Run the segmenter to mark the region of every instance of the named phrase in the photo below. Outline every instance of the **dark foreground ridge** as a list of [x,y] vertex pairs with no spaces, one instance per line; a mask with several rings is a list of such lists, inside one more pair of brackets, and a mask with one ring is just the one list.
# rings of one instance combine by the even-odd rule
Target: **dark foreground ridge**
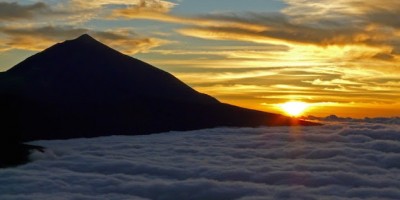
[[[210,96],[197,92],[170,74],[141,61],[120,53],[101,43],[86,34],[75,39],[59,43],[23,61],[7,71],[0,74],[0,102],[2,119],[6,119],[0,126],[2,144],[17,144],[28,141],[46,139],[60,139],[103,136],[119,134],[128,135],[148,134],[175,130],[182,131],[216,127],[221,126],[242,127],[301,125],[317,125],[310,122],[289,118],[281,115],[252,110],[222,103]],[[28,149],[32,149],[28,146],[22,146],[21,155]],[[8,158],[0,158],[1,163]],[[0,149],[3,152],[8,150]]]

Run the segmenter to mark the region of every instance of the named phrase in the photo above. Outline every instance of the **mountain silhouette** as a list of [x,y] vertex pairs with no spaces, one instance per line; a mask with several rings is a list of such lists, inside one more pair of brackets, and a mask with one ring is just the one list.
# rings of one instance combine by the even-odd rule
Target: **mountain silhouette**
[[316,125],[316,124],[279,115],[239,107],[223,103],[208,95],[199,93],[170,74],[146,63],[121,53],[97,41],[90,36],[86,34],[75,39],[56,44],[49,48],[28,58],[7,71],[0,73],[0,102],[3,118],[1,129],[1,145],[12,145],[27,141],[45,139],[61,139],[83,137],[92,137],[121,134],[128,135],[148,134],[176,130],[190,130],[226,126],[242,127],[296,125]]
[[134,98],[150,98],[208,104],[206,103],[217,103],[217,100],[207,95],[199,93],[171,75],[146,63],[120,53],[97,41],[88,35],[85,34],[76,39],[57,44],[42,52],[29,58],[7,71],[7,73],[16,76],[22,77],[29,83],[25,87],[28,96],[37,100],[48,100],[59,103],[63,102],[68,104],[85,102],[90,104],[99,103],[113,103]]

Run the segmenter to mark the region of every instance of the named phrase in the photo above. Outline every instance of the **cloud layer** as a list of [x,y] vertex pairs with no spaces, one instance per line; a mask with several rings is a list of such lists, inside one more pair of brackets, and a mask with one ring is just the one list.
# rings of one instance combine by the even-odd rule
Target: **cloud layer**
[[249,128],[220,128],[186,132],[174,132],[142,136],[116,136],[88,139],[78,139],[54,141],[38,141],[33,143],[48,147],[47,153],[35,153],[31,156],[35,161],[26,165],[11,169],[0,169],[0,199],[134,199],[173,200],[177,199],[212,200],[306,199],[400,199],[400,180],[398,176],[400,169],[400,127],[396,125],[388,125],[369,123],[350,123],[342,122],[328,124],[321,127],[291,127]]

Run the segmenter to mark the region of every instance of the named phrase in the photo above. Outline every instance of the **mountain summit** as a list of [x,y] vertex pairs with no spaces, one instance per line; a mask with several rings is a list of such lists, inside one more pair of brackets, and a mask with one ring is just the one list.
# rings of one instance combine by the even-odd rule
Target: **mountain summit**
[[0,102],[2,118],[1,137],[2,144],[15,144],[24,141],[44,139],[59,139],[83,137],[91,137],[120,134],[130,135],[145,134],[177,130],[190,130],[226,126],[252,126],[299,125],[316,125],[309,122],[293,119],[280,115],[242,108],[222,103],[212,97],[205,94],[199,93],[170,74],[146,63],[123,54],[101,43],[90,36],[86,34],[75,39],[56,44],[47,49],[28,58],[7,71],[0,73]]
[[70,40],[53,46],[48,49],[29,58],[7,71],[8,74],[22,78],[29,83],[24,86],[28,96],[36,100],[41,101],[45,99],[51,102],[68,104],[75,103],[81,104],[82,102],[91,103],[115,103],[118,101],[145,99],[151,99],[170,100],[206,104],[219,102],[217,100],[207,95],[199,93],[188,86],[170,74],[141,61],[120,53],[99,42],[88,35],[85,34],[74,40]]

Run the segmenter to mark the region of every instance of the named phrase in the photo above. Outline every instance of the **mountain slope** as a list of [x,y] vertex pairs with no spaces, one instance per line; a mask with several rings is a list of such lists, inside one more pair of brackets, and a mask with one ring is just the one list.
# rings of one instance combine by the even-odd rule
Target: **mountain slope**
[[313,123],[294,119],[275,114],[252,110],[221,103],[213,97],[197,92],[170,74],[141,61],[120,53],[97,41],[88,35],[83,35],[76,39],[57,44],[23,61],[6,72],[0,74],[0,85],[1,105],[7,109],[2,116],[11,116],[7,125],[2,126],[3,131],[16,136],[24,141],[43,139],[57,139],[81,137],[91,137],[116,134],[144,134],[176,130],[189,130],[225,126],[239,126],[314,125]]
[[157,98],[202,103],[217,103],[217,100],[209,96],[197,92],[170,74],[141,61],[125,55],[118,52],[97,41],[88,35],[83,35],[76,39],[57,44],[29,58],[10,69],[7,73],[16,76],[22,76],[25,80],[29,82],[25,91],[29,92],[29,96],[41,100],[45,98],[58,102],[68,102],[66,103],[86,101],[93,102],[93,98],[103,101],[110,102],[135,97],[142,97]]

